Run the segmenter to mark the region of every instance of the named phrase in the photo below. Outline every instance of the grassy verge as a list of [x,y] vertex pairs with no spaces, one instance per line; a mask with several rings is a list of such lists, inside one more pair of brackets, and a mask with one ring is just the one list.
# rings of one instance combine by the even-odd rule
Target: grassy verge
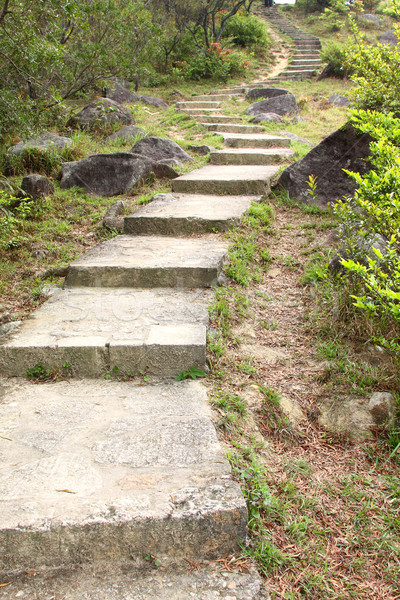
[[[228,286],[217,289],[211,312],[211,333],[209,337],[211,400],[219,433],[225,444],[235,474],[243,489],[249,512],[250,543],[242,552],[253,557],[266,580],[267,588],[274,600],[374,598],[395,600],[400,592],[399,561],[400,456],[398,451],[400,438],[399,420],[392,428],[361,444],[326,429],[319,422],[320,407],[327,396],[334,395],[338,401],[348,395],[365,395],[376,389],[399,390],[388,365],[377,364],[373,369],[363,353],[365,338],[352,338],[351,332],[339,322],[332,324],[333,289],[324,276],[330,251],[325,241],[327,232],[334,224],[333,216],[288,203],[281,198],[262,205],[230,235],[234,243],[227,272],[232,277]],[[287,399],[301,411],[298,420],[287,409]]]

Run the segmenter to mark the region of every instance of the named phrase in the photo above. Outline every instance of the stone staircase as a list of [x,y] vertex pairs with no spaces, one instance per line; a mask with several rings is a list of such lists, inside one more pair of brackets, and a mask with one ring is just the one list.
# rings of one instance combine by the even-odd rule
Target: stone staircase
[[[193,577],[179,571],[186,562],[216,559],[239,551],[247,536],[247,506],[217,439],[204,385],[195,381],[174,382],[171,378],[195,365],[206,370],[206,336],[212,288],[220,282],[228,244],[219,233],[236,224],[252,204],[266,194],[279,163],[290,154],[290,139],[262,133],[261,127],[240,124],[240,119],[223,116],[220,99],[199,97],[177,105],[224,137],[225,148],[211,153],[210,164],[172,181],[173,194],[160,194],[153,201],[125,218],[125,233],[97,246],[71,264],[63,289],[58,289],[33,315],[0,338],[0,504],[0,571],[16,574],[10,585],[1,589],[5,598],[26,597],[119,600],[160,598],[154,590],[154,578],[142,575],[143,558],[181,565],[169,571],[165,585],[174,587],[175,595],[164,594],[164,598],[183,599],[193,594]],[[236,600],[265,598],[258,575],[214,575],[198,588],[202,598],[231,598],[234,587]],[[39,373],[38,362],[48,366],[64,380],[36,386],[21,378],[30,368]],[[76,569],[77,563],[81,568],[70,590],[71,580],[60,576],[58,586],[43,575],[47,569]],[[38,570],[35,580],[27,583],[22,573]],[[125,575],[138,560],[142,566],[130,578]],[[100,574],[102,583],[92,586],[94,573]]]
[[294,43],[294,53],[290,63],[287,68],[275,77],[268,80],[268,83],[277,83],[287,80],[310,79],[321,66],[320,54],[321,42],[316,36],[304,32],[280,14],[277,7],[273,6],[263,10],[262,15],[268,19],[278,30],[291,38]]

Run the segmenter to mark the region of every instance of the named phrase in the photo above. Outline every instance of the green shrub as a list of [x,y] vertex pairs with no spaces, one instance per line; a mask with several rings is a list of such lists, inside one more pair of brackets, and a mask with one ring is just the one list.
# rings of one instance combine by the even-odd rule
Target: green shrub
[[240,74],[244,72],[249,68],[250,64],[246,57],[240,53],[223,47],[218,43],[211,43],[210,47],[185,61],[176,64],[174,71],[175,76],[195,81],[208,78],[226,81],[230,75]]
[[[342,240],[345,248],[351,248],[352,259],[342,260],[342,264],[348,276],[356,286],[352,298],[354,305],[367,313],[369,317],[375,319],[385,334],[376,336],[376,342],[392,351],[400,361],[400,120],[391,115],[368,111],[353,111],[353,123],[363,132],[368,132],[376,140],[370,144],[374,169],[363,176],[353,172],[346,172],[357,182],[358,187],[351,202],[342,200],[337,203],[333,210],[342,222]],[[361,238],[372,240],[381,234],[388,242],[385,253],[374,248],[374,257],[365,257],[365,251],[356,240]]]
[[268,35],[266,27],[262,21],[253,15],[246,13],[244,14],[237,14],[228,21],[223,33],[223,38],[229,38],[234,45],[239,47],[251,49],[259,54],[265,54],[271,46],[271,41]]
[[326,75],[334,77],[343,78],[347,77],[349,73],[346,63],[346,51],[343,46],[336,42],[332,42],[324,47],[321,53],[321,61],[326,64]]

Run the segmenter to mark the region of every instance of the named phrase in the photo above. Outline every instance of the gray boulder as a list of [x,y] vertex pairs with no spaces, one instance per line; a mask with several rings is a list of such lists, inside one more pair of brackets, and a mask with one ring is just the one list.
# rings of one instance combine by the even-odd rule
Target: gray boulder
[[122,128],[106,138],[104,141],[106,143],[112,142],[116,140],[126,140],[127,142],[132,141],[139,137],[145,137],[146,133],[143,129],[135,125],[129,125]]
[[381,35],[379,39],[380,43],[384,44],[388,44],[397,45],[399,42],[398,38],[395,35],[394,30],[388,30]]
[[278,114],[274,113],[260,113],[253,117],[250,121],[252,123],[269,122],[278,123],[282,122],[282,119]]
[[[357,186],[351,178],[343,172],[343,168],[364,174],[371,170],[371,166],[367,160],[370,155],[369,145],[372,139],[368,133],[361,133],[348,123],[327,137],[304,157],[283,171],[275,187],[287,189],[291,198],[306,203],[314,203],[323,208],[330,202],[334,202],[344,196],[352,196]],[[316,198],[312,199],[309,193],[309,187],[307,183],[311,174],[317,178]]]
[[246,114],[253,116],[263,113],[275,113],[279,115],[290,115],[297,114],[299,111],[295,97],[292,93],[287,93],[260,101],[253,104],[247,109]]
[[62,165],[62,171],[61,188],[66,189],[73,187],[83,188],[90,193],[105,196],[110,196],[127,193],[135,186],[146,178],[151,172],[160,177],[177,177],[175,171],[166,165],[159,165],[145,156],[131,153],[106,154],[94,155],[80,161],[67,162]]
[[364,13],[366,14],[361,14],[359,17],[361,21],[369,22],[379,27],[381,24],[381,19],[378,15],[369,13]]
[[340,95],[336,93],[334,93],[334,94],[330,96],[327,102],[336,106],[342,107],[346,107],[350,105],[350,103],[349,99],[345,96]]
[[31,174],[24,177],[21,184],[20,188],[22,196],[31,198],[35,200],[35,199],[55,194],[54,193],[54,187],[51,181],[47,177],[37,174]]
[[189,162],[193,160],[188,153],[187,153],[175,142],[168,139],[149,136],[139,141],[132,147],[131,152],[145,156],[155,161],[174,158],[181,162]]
[[336,254],[332,258],[329,263],[329,268],[332,273],[337,274],[344,271],[344,268],[341,263],[341,259],[350,259],[357,260],[366,265],[368,264],[367,257],[373,260],[377,260],[377,256],[374,251],[374,249],[380,251],[382,255],[387,254],[388,246],[387,240],[381,234],[374,234],[373,236],[365,237],[360,235],[356,238],[354,246],[350,248],[342,246]]
[[275,97],[288,94],[290,93],[289,90],[284,89],[280,88],[255,88],[248,91],[246,95],[246,99],[251,100],[255,100],[261,98],[266,98],[266,99]]
[[168,108],[168,104],[166,102],[159,98],[151,96],[145,95],[139,95],[138,97],[140,102],[149,105],[159,108]]
[[30,139],[25,142],[20,142],[7,150],[7,154],[18,156],[20,155],[29,149],[37,149],[43,151],[56,151],[69,146],[72,144],[72,139],[58,135],[50,132],[46,132],[40,136]]
[[134,103],[139,101],[139,96],[132,92],[116,80],[111,87],[105,88],[103,93],[104,97],[112,100],[120,104],[129,103]]
[[287,131],[281,131],[280,133],[286,137],[290,138],[291,140],[300,142],[301,143],[306,144],[312,147],[316,146],[310,141],[297,135]]
[[393,421],[397,405],[396,400],[392,393],[384,392],[375,392],[371,397],[368,403],[368,408],[377,426],[390,425]]
[[85,129],[96,129],[106,124],[111,124],[118,123],[124,125],[129,125],[135,122],[129,109],[110,99],[105,98],[101,98],[92,102],[86,106],[78,113],[70,118],[67,125],[71,127]]
[[189,147],[191,151],[196,153],[197,154],[202,155],[206,155],[210,153],[211,151],[215,150],[215,148],[207,145],[190,145]]

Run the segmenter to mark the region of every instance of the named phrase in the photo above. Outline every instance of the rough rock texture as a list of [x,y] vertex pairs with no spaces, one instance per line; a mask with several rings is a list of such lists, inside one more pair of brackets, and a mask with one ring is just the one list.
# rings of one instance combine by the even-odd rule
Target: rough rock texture
[[383,44],[390,44],[397,45],[399,42],[398,38],[394,35],[394,30],[388,30],[380,36],[379,41]]
[[145,104],[153,106],[159,108],[168,108],[168,104],[166,102],[159,98],[151,96],[145,95],[139,95],[139,101]]
[[278,123],[282,122],[282,119],[278,114],[269,112],[271,113],[262,113],[258,114],[255,116],[250,120],[251,123],[270,122]]
[[107,211],[103,219],[103,225],[110,229],[114,229],[119,231],[123,231],[124,223],[124,219],[123,215],[125,210],[125,203],[120,200],[114,203]]
[[116,140],[125,140],[131,142],[133,142],[136,138],[141,137],[145,137],[146,133],[143,129],[135,125],[129,125],[122,128],[106,138],[105,143],[112,142]]
[[96,129],[99,125],[119,123],[123,125],[131,125],[134,121],[133,117],[129,109],[110,99],[106,98],[102,98],[94,101],[85,107],[78,113],[70,118],[67,125],[73,127],[78,127],[84,129]]
[[24,177],[20,187],[22,195],[30,197],[31,199],[35,199],[46,196],[52,195],[54,192],[54,187],[51,181],[47,177],[37,174],[31,174]]
[[188,148],[193,152],[200,155],[206,155],[210,153],[211,151],[215,150],[215,148],[207,145],[192,145]]
[[275,113],[279,115],[297,114],[299,109],[298,108],[295,96],[291,92],[254,103],[247,109],[246,114],[253,116],[262,113]]
[[175,142],[169,139],[150,136],[138,141],[132,148],[130,152],[146,156],[155,161],[174,158],[181,162],[185,161],[189,162],[193,160],[188,153],[187,153]]
[[290,94],[289,90],[284,89],[280,88],[256,88],[249,90],[245,97],[249,100],[253,100],[261,98],[272,98],[283,95]]
[[377,26],[381,26],[381,19],[378,15],[369,13],[364,13],[366,14],[361,14],[359,17],[360,20],[365,21],[372,23]]
[[345,107],[349,106],[350,102],[348,98],[345,96],[340,95],[336,93],[335,93],[329,97],[328,102],[330,104],[341,107]]
[[368,264],[367,257],[377,261],[377,257],[373,249],[379,250],[384,256],[387,252],[388,241],[382,236],[377,234],[372,237],[367,238],[360,235],[355,243],[357,256],[355,256],[349,248],[341,247],[337,253],[332,258],[329,263],[329,269],[334,273],[338,273],[344,270],[340,260],[347,259],[360,260],[360,250],[363,256],[360,261],[367,265]]
[[139,96],[131,91],[125,87],[119,82],[115,81],[112,87],[105,88],[104,93],[104,97],[112,100],[120,104],[139,102]]
[[[349,123],[327,137],[307,154],[304,158],[285,169],[278,180],[276,187],[287,189],[291,198],[308,203],[312,202],[324,208],[328,202],[332,202],[344,196],[351,196],[356,188],[356,183],[344,173],[342,169],[348,169],[364,174],[369,171],[371,167],[365,159],[370,155],[369,146],[372,139],[368,134],[362,134]],[[311,174],[317,177],[316,199],[311,199],[307,182]]]
[[387,392],[375,392],[371,397],[368,404],[368,408],[375,422],[378,426],[388,424],[393,420],[397,405],[396,400],[392,394]]
[[310,141],[297,135],[290,132],[284,131],[282,131],[281,134],[291,139],[292,140],[309,145],[312,147],[316,146]]
[[[106,154],[94,155],[80,161],[67,162],[62,165],[62,171],[61,188],[66,189],[76,186],[84,189],[91,193],[106,196],[111,196],[128,192],[137,184],[145,178],[152,172],[159,176],[165,177],[172,169],[165,165],[158,166],[151,160],[142,155],[127,153]],[[175,171],[172,176],[176,176]]]
[[72,144],[72,139],[58,135],[50,132],[46,132],[40,136],[30,139],[25,142],[22,141],[8,149],[7,154],[18,156],[28,149],[38,149],[43,151],[48,150],[59,150]]

